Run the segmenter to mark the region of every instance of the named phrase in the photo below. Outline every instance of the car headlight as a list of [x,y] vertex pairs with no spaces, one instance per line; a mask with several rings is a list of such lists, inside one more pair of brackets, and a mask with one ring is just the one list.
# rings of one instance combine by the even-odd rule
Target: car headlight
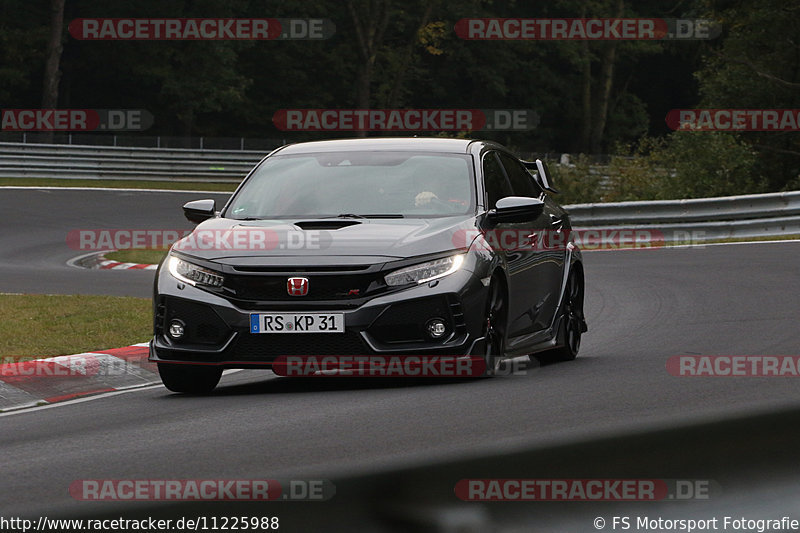
[[168,270],[172,276],[179,280],[194,286],[199,285],[213,287],[221,287],[224,281],[224,277],[220,274],[214,271],[193,264],[183,260],[175,256],[168,257]]
[[387,285],[392,286],[397,286],[415,283],[420,284],[444,277],[458,270],[462,265],[464,261],[464,254],[460,254],[415,265],[397,270],[386,275],[384,279]]

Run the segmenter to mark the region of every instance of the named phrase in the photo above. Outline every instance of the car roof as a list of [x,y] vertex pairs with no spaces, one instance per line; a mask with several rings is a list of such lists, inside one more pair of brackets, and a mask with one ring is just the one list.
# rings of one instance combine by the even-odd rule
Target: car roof
[[314,141],[287,145],[277,151],[281,155],[311,153],[365,150],[374,151],[403,151],[453,153],[468,153],[470,144],[477,141],[468,139],[432,138],[408,138],[398,137],[396,138],[367,138]]

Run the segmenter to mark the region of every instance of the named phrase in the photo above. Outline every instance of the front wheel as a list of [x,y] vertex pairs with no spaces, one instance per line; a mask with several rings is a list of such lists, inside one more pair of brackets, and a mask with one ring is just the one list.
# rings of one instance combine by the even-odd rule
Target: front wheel
[[559,347],[537,354],[532,355],[531,359],[535,358],[541,363],[561,362],[574,360],[577,356],[580,348],[582,334],[586,329],[583,312],[584,287],[582,278],[577,270],[570,273],[562,303],[562,315],[557,339],[559,343]]
[[217,385],[222,375],[222,368],[214,366],[200,366],[184,364],[178,364],[158,363],[158,368],[161,379],[166,388],[173,392],[195,394],[206,394],[211,392]]
[[505,339],[506,313],[505,296],[502,285],[494,279],[490,285],[485,316],[485,323],[483,332],[485,348],[483,355],[486,367],[484,372],[484,376],[493,376],[499,369],[505,354]]

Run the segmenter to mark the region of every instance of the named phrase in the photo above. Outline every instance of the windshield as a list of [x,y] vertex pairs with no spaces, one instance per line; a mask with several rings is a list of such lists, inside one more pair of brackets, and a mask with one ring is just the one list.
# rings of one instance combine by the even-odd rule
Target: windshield
[[433,217],[463,215],[474,211],[474,194],[471,159],[468,155],[454,154],[395,152],[345,152],[274,156],[265,160],[235,195],[225,213],[227,218],[242,219],[348,217]]

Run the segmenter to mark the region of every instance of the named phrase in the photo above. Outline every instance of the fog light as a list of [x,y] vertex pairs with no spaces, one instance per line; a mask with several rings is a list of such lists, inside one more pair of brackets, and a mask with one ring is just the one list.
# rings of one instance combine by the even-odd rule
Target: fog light
[[185,331],[185,326],[183,322],[179,320],[174,320],[170,322],[168,332],[170,337],[174,339],[180,339],[184,335]]
[[434,318],[429,321],[426,325],[426,329],[429,336],[434,339],[439,339],[445,334],[447,329],[444,320],[438,318]]

